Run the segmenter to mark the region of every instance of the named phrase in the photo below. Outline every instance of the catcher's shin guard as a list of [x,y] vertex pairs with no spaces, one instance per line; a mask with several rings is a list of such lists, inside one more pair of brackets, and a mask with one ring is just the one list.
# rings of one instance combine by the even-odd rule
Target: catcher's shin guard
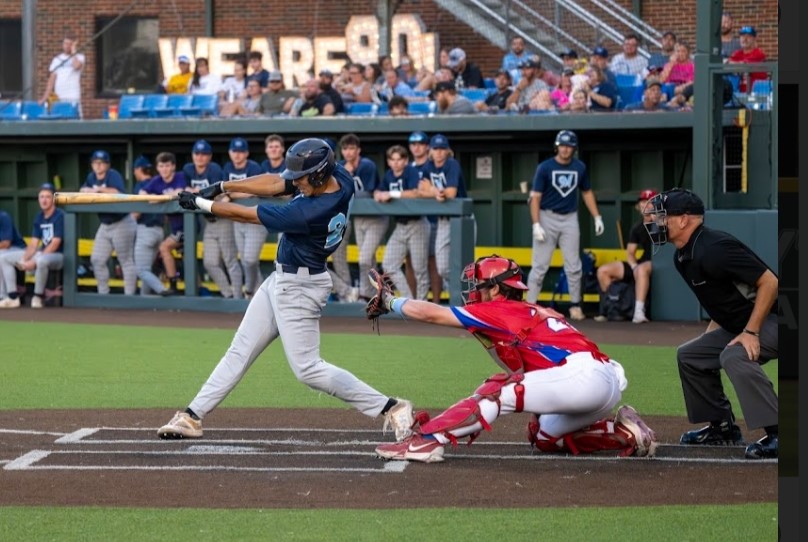
[[528,439],[533,447],[543,452],[550,453],[571,453],[575,455],[610,450],[620,450],[620,457],[632,455],[637,447],[633,434],[621,425],[607,419],[601,420],[578,431],[558,437],[554,437],[541,431],[537,416],[533,414],[528,424]]

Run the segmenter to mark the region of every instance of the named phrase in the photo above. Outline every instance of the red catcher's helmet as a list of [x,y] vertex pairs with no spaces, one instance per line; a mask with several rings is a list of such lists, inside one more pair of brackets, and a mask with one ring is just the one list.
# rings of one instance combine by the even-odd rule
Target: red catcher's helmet
[[643,200],[647,201],[650,200],[658,194],[658,192],[652,189],[645,189],[640,192],[638,199],[638,201],[643,201]]
[[472,304],[480,301],[480,289],[490,288],[498,284],[525,291],[529,288],[521,281],[522,271],[515,261],[495,255],[479,258],[465,267],[461,280],[463,284],[463,299],[466,304]]

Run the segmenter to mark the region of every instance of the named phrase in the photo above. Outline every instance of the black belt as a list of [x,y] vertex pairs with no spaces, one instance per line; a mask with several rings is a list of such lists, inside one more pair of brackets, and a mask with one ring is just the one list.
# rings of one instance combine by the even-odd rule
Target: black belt
[[296,266],[285,264],[277,264],[283,273],[297,274],[300,269],[307,269],[310,276],[318,275],[326,272],[328,270],[325,267],[316,269],[309,268]]

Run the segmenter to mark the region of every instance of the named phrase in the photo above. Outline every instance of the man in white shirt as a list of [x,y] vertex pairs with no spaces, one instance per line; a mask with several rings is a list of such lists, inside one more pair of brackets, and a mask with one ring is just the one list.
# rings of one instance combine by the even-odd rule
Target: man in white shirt
[[73,35],[68,35],[63,39],[62,52],[54,57],[49,68],[49,78],[44,92],[39,102],[43,104],[47,102],[51,94],[55,94],[58,101],[75,103],[79,108],[79,114],[81,114],[81,73],[85,64],[85,55],[77,52],[77,40]]
[[623,46],[623,52],[613,57],[609,67],[613,74],[640,75],[644,78],[648,65],[648,59],[638,53],[639,38],[633,34],[629,34],[625,36]]

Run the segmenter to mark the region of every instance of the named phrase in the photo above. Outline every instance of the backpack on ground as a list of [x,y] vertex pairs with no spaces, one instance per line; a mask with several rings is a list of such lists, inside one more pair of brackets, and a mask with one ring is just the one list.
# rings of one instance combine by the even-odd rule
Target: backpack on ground
[[633,318],[635,303],[635,291],[634,284],[630,284],[622,281],[618,281],[612,283],[605,293],[601,294],[600,300],[601,306],[600,314],[604,315],[610,321],[621,321],[630,320]]

